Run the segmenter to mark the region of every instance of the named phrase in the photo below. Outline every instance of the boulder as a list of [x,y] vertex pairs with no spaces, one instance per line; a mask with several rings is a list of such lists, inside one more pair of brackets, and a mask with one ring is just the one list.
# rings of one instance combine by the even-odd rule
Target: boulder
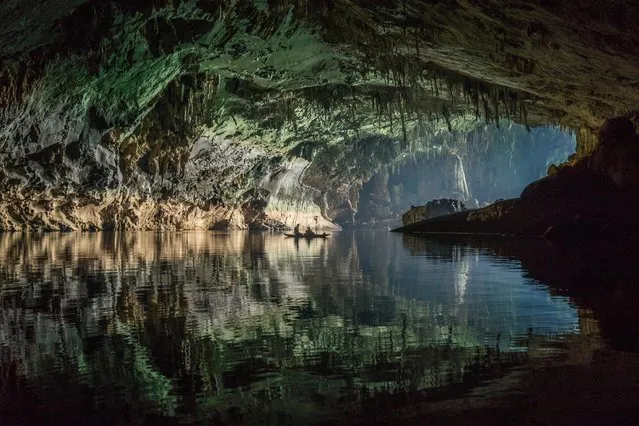
[[574,165],[558,169],[555,173],[530,184],[523,190],[520,197],[524,200],[534,200],[539,201],[561,197],[576,196],[580,194],[591,197],[602,192],[609,192],[613,187],[612,182],[605,176],[592,170],[588,166],[588,159],[582,159]]
[[599,141],[590,158],[589,169],[607,178],[618,188],[626,190],[639,190],[639,138],[631,121],[623,116],[606,121],[599,131],[598,137]]
[[411,209],[402,215],[402,223],[404,226],[419,222],[426,219],[458,212],[466,210],[464,203],[458,200],[450,199],[438,199],[430,201],[426,204],[421,206],[411,206]]

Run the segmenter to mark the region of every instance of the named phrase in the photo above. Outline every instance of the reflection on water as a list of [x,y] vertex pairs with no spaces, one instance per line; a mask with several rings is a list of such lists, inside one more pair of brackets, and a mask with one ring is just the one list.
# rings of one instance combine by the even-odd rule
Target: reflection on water
[[78,419],[89,418],[96,412],[127,422],[179,418],[182,422],[223,421],[309,422],[331,415],[345,405],[384,394],[423,391],[434,392],[482,379],[492,361],[521,363],[533,349],[540,353],[552,353],[552,341],[583,332],[577,308],[563,296],[551,296],[547,288],[525,275],[519,262],[494,255],[465,243],[438,243],[385,232],[337,232],[329,240],[294,242],[278,234],[224,233],[172,233],[0,235],[0,404],[8,415],[31,412],[39,422],[64,416]]

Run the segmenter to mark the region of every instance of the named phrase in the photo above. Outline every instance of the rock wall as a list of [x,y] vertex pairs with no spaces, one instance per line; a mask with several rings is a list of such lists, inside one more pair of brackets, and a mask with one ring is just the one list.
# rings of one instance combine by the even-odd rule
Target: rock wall
[[485,208],[473,210],[464,215],[453,215],[438,219],[424,221],[403,227],[402,232],[472,233],[479,234],[506,234],[524,236],[544,237],[556,241],[575,240],[596,248],[600,241],[611,243],[624,248],[635,247],[639,234],[636,217],[636,208],[639,204],[639,137],[631,120],[626,117],[619,117],[606,121],[598,133],[598,143],[590,156],[580,159],[572,166],[562,167],[554,174],[529,184],[522,192],[520,197],[498,202]]
[[[192,146],[187,159],[176,174],[153,174],[146,172],[144,166],[130,170],[121,168],[118,154],[101,145],[75,153],[60,146],[50,147],[0,172],[0,181],[5,189],[0,196],[0,230],[84,230],[123,229],[132,230],[207,229],[217,227],[244,228],[248,207],[241,204],[224,204],[223,195],[247,177],[247,171],[264,159],[262,154],[225,140],[200,138]],[[128,176],[124,176],[124,170],[128,170]]]
[[269,194],[266,200],[265,215],[272,220],[279,222],[291,228],[298,224],[303,231],[308,227],[315,229],[328,229],[339,230],[339,226],[326,219],[323,215],[319,205],[313,201],[320,190],[306,186],[302,183],[305,170],[310,163],[302,158],[293,158],[283,164],[263,179],[259,186]]
[[431,201],[424,205],[420,206],[412,206],[407,212],[402,215],[402,225],[408,225],[419,222],[426,219],[467,210],[465,205],[457,200],[447,199],[440,199]]
[[575,160],[578,160],[588,156],[593,152],[597,144],[597,132],[590,128],[582,127],[577,131],[576,142],[576,153]]
[[[527,125],[554,122],[579,130],[577,158],[594,149],[589,133],[619,108],[630,111],[637,106],[635,28],[638,7],[630,3],[607,5],[588,0],[578,8],[532,1],[525,9],[497,1],[439,4],[410,0],[406,4],[336,0],[311,9],[307,2],[205,1],[111,1],[57,0],[47,5],[13,1],[0,3],[0,18],[7,24],[0,33],[0,229],[166,229],[264,226],[299,221],[356,225],[367,220],[355,217],[365,210],[388,210],[386,189],[376,205],[361,206],[360,189],[382,166],[395,164],[402,155],[416,152],[413,132],[425,122],[455,134],[474,132],[479,126],[507,116]],[[477,181],[470,171],[486,166],[459,146],[454,146],[455,194],[434,194],[414,203],[437,197],[477,198]],[[323,149],[302,174],[294,168],[302,189],[278,181],[273,172],[286,169],[297,145],[311,143]],[[490,137],[454,137],[472,144],[483,145]],[[507,155],[518,151],[501,147]]]

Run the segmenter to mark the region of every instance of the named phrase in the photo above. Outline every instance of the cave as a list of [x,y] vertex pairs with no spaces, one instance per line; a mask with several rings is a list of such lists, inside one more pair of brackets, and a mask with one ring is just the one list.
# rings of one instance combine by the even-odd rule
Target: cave
[[0,314],[0,424],[49,424],[63,418],[74,424],[254,424],[383,424],[396,422],[438,424],[634,424],[639,416],[639,350],[637,261],[639,188],[639,2],[613,1],[381,0],[7,0],[0,3]]

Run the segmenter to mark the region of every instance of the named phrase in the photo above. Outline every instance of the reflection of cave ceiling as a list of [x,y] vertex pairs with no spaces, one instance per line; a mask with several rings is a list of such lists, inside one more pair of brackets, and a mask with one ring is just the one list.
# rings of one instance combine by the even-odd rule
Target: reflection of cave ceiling
[[[178,222],[190,227],[210,226],[224,216],[223,223],[239,223],[226,208],[261,201],[257,183],[287,155],[306,157],[305,148],[332,147],[340,151],[345,144],[378,134],[400,143],[399,150],[412,149],[414,135],[466,132],[501,117],[532,125],[551,123],[578,130],[578,155],[592,148],[592,133],[607,117],[634,112],[639,99],[639,5],[628,0],[602,3],[589,0],[572,6],[560,1],[507,2],[491,1],[247,0],[225,1],[114,0],[110,1],[53,0],[46,2],[10,0],[0,3],[0,163],[4,166],[0,173],[0,229],[16,229],[26,221],[38,228],[92,229],[125,223],[132,228],[176,227]],[[354,185],[337,181],[335,187],[353,200]],[[336,207],[324,199],[323,214]],[[350,215],[350,200],[341,209]]]

